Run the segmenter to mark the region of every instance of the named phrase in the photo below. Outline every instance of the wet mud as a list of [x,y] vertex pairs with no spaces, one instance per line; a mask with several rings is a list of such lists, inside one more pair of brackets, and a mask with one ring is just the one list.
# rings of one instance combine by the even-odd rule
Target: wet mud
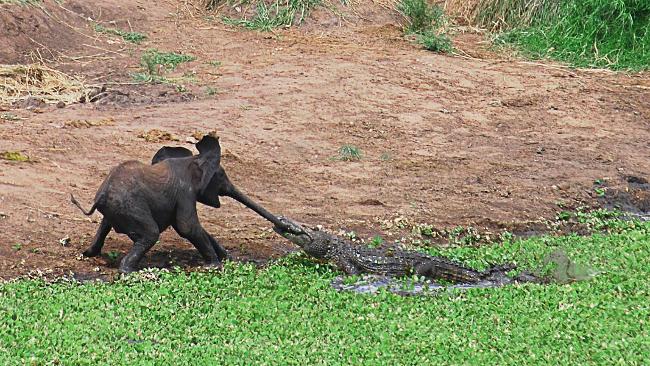
[[607,184],[602,184],[601,193],[599,200],[605,208],[622,211],[631,217],[641,220],[646,221],[650,220],[650,182],[644,177],[629,175],[624,177],[621,185],[614,187],[608,187]]

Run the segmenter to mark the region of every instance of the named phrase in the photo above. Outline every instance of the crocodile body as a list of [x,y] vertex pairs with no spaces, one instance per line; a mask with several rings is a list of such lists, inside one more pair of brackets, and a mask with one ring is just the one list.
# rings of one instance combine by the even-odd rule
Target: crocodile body
[[[367,273],[398,277],[413,275],[422,276],[434,280],[444,280],[456,283],[477,283],[485,280],[506,279],[505,272],[514,269],[514,266],[505,266],[495,267],[486,271],[477,271],[445,258],[428,255],[423,253],[393,249],[374,249],[356,245],[349,241],[316,228],[307,228],[285,218],[280,218],[294,228],[293,232],[289,232],[276,227],[274,230],[293,243],[301,247],[305,253],[315,258],[333,263],[348,275],[355,275]],[[533,278],[527,279],[521,278],[522,281],[531,282]]]

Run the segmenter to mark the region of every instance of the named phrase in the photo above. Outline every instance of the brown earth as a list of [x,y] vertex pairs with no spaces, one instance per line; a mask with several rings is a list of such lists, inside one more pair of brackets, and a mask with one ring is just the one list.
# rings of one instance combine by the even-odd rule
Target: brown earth
[[[486,47],[481,35],[458,33],[454,39],[463,56],[438,55],[420,49],[402,37],[396,16],[378,4],[358,4],[344,21],[329,11],[319,11],[302,27],[268,33],[246,31],[224,25],[183,2],[165,1],[154,4],[133,0],[109,0],[99,7],[79,1],[47,2],[44,8],[3,6],[0,16],[1,63],[24,62],[36,53],[55,60],[48,65],[82,76],[90,83],[109,87],[97,103],[6,110],[0,120],[0,151],[19,151],[29,156],[31,162],[0,161],[0,277],[9,278],[35,270],[55,274],[115,274],[115,255],[123,255],[132,245],[126,236],[110,233],[102,258],[82,259],[79,255],[93,236],[100,214],[88,220],[69,201],[70,191],[89,207],[95,191],[112,166],[129,159],[148,161],[163,144],[188,146],[185,140],[197,132],[218,129],[225,152],[222,162],[234,183],[272,211],[305,222],[356,231],[363,239],[375,235],[408,235],[410,229],[387,231],[386,223],[398,218],[442,228],[469,225],[489,230],[534,228],[557,213],[559,201],[568,207],[596,204],[593,181],[604,178],[609,190],[626,184],[630,177],[650,177],[650,81],[647,75],[573,70],[554,64],[501,59]],[[224,199],[221,210],[199,208],[203,224],[237,259],[261,261],[296,249],[270,231],[270,225],[233,201]],[[198,60],[181,66],[171,75],[197,78],[182,88],[166,85],[131,85],[130,73],[138,72],[141,51],[151,47],[195,55]],[[143,266],[201,265],[200,255],[189,245],[169,230],[146,257]],[[109,26],[146,32],[150,38],[141,45],[126,44],[118,38],[94,33],[88,18]],[[343,144],[356,144],[363,152],[362,160],[349,162],[332,159]],[[138,136],[154,128],[179,137],[179,142],[148,142]],[[216,59],[222,66],[207,64]]]

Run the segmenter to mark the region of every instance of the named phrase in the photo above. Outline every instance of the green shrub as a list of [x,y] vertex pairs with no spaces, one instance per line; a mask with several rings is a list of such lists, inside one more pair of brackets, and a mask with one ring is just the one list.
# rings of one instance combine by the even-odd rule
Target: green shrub
[[426,0],[400,0],[397,5],[397,9],[405,18],[408,24],[404,28],[405,33],[415,35],[418,43],[422,45],[425,49],[436,52],[452,52],[452,43],[446,32],[446,20],[442,8],[435,4],[430,6]]
[[95,31],[99,33],[110,34],[118,36],[128,42],[137,44],[141,42],[147,38],[145,34],[137,32],[129,32],[118,29],[112,28],[107,28],[101,25],[97,24],[94,27]]
[[140,63],[144,72],[137,73],[133,74],[134,80],[141,82],[161,82],[166,80],[161,74],[165,71],[173,71],[178,65],[182,63],[194,61],[196,57],[189,55],[175,53],[161,52],[156,49],[148,49],[142,54]]
[[397,6],[397,10],[406,18],[409,24],[406,28],[408,33],[419,33],[427,31],[435,27],[440,26],[443,15],[443,11],[439,6],[435,5],[430,6],[426,0],[400,0]]
[[165,52],[161,52],[156,49],[149,49],[141,56],[141,64],[151,73],[157,72],[158,65],[163,66],[165,69],[170,71],[175,69],[179,64],[187,62],[194,61],[196,57],[189,55],[185,55],[172,52],[171,53]]
[[427,31],[417,36],[417,42],[423,46],[426,49],[430,51],[442,53],[448,53],[452,51],[452,44],[451,40],[447,35],[443,33],[439,34],[431,31]]
[[339,153],[338,160],[347,161],[353,161],[360,160],[362,156],[361,150],[357,147],[353,145],[345,144],[347,145],[343,145],[339,150]]
[[227,24],[241,26],[250,29],[262,31],[270,31],[275,28],[282,27],[289,27],[295,24],[301,24],[312,9],[320,4],[321,0],[287,0],[283,1],[277,0],[268,6],[264,1],[260,0],[256,5],[255,14],[251,19],[223,17],[223,21]]

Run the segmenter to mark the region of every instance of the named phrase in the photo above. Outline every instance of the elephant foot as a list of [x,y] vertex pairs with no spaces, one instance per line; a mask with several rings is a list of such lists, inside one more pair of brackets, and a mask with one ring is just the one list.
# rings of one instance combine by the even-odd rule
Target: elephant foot
[[136,271],[138,270],[134,267],[130,266],[121,265],[118,270],[119,273],[124,274],[129,274]]
[[81,254],[86,257],[95,257],[100,255],[101,254],[101,250],[95,250],[91,248],[89,248]]
[[219,270],[223,269],[223,263],[220,261],[212,261],[205,264],[204,267],[205,268],[213,270]]

